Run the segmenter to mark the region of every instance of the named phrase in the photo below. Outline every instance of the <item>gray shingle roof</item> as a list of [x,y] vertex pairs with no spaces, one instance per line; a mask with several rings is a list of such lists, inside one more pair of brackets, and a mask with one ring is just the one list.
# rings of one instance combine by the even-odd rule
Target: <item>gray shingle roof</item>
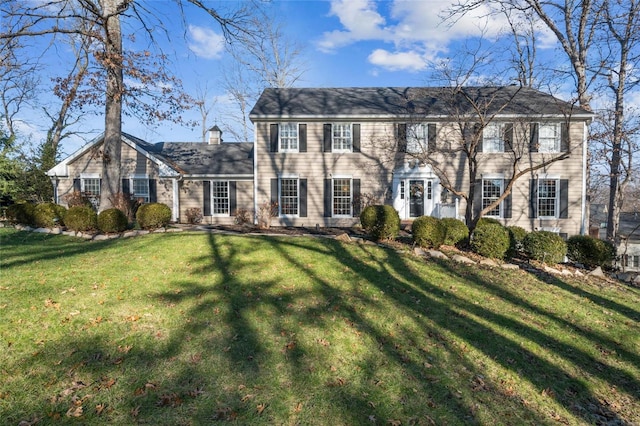
[[476,104],[487,105],[483,109],[489,114],[499,113],[506,115],[563,115],[567,114],[588,116],[592,113],[545,93],[533,89],[516,86],[502,87],[463,87],[461,92],[454,96],[451,87],[389,87],[367,88],[271,88],[264,90],[250,114],[251,119],[261,119],[286,117],[378,116],[403,115],[448,116],[471,112],[471,105],[465,97],[473,99]]
[[230,143],[212,144],[192,142],[162,142],[154,144],[146,144],[143,148],[186,175],[253,175],[253,143]]

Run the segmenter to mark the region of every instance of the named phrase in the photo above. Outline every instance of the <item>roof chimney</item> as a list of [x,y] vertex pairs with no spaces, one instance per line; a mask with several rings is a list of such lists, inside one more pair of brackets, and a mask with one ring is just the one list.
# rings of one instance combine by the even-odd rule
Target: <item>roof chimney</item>
[[216,145],[222,143],[222,136],[221,138],[222,133],[221,129],[216,125],[215,125],[210,129],[208,130],[209,134],[208,143],[210,144],[214,144]]

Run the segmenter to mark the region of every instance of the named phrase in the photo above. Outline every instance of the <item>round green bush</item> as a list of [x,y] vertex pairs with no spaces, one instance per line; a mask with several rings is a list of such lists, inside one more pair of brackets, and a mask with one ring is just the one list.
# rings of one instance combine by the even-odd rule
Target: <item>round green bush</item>
[[63,206],[53,203],[42,203],[35,206],[34,211],[34,224],[39,227],[46,228],[51,228],[63,225],[64,223],[64,219],[67,209]]
[[523,252],[523,241],[526,235],[527,235],[527,231],[523,228],[518,226],[508,226],[507,230],[509,234],[510,241],[510,245],[508,253],[508,257],[513,257],[517,254]]
[[445,230],[441,222],[441,220],[435,217],[427,216],[420,216],[414,220],[411,228],[412,232],[413,240],[419,247],[438,248],[443,244],[445,237]]
[[363,228],[373,239],[378,240],[392,239],[396,237],[400,229],[400,219],[397,211],[391,205],[371,205],[364,208],[360,216],[360,220]]
[[97,229],[97,214],[91,207],[85,206],[74,206],[69,208],[65,216],[65,224],[68,229],[78,232],[92,231]]
[[487,221],[480,221],[473,232],[470,243],[471,249],[476,253],[485,257],[497,259],[503,259],[508,251],[510,244],[509,234],[506,228],[499,223]]
[[17,203],[9,206],[6,211],[6,215],[8,220],[13,223],[25,225],[35,225],[35,205],[31,203]]
[[587,267],[606,266],[610,266],[616,255],[616,250],[614,245],[607,241],[602,240],[589,236],[576,235],[569,238],[567,242],[567,257],[574,262],[581,263]]
[[167,205],[160,203],[148,203],[140,206],[136,213],[136,219],[139,226],[143,229],[157,229],[166,226],[171,221],[171,210]]
[[482,226],[482,225],[491,223],[492,224],[497,224],[502,226],[502,223],[497,219],[490,217],[481,217],[478,221],[476,227],[478,226]]
[[97,219],[98,228],[101,232],[106,233],[115,233],[124,231],[127,228],[128,222],[127,216],[120,210],[116,208],[110,208],[99,213]]
[[461,221],[457,219],[453,218],[442,218],[440,221],[445,233],[444,242],[445,245],[456,245],[465,240],[469,237],[469,230],[467,226]]
[[558,234],[547,231],[535,231],[526,235],[523,241],[523,248],[527,256],[531,259],[541,261],[548,264],[556,264],[562,262],[567,252],[567,245],[563,239]]

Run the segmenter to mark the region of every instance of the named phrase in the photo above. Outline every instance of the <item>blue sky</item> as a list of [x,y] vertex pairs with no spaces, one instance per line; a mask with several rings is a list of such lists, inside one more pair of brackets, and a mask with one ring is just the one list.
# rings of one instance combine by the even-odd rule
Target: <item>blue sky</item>
[[[412,1],[400,0],[378,1],[369,0],[293,1],[274,0],[268,7],[283,22],[285,33],[303,49],[302,61],[306,71],[296,85],[303,87],[391,86],[416,86],[434,84],[428,77],[435,61],[455,55],[461,48],[463,41],[477,43],[478,37],[483,32],[484,43],[492,43],[501,33],[505,23],[499,18],[478,18],[487,11],[480,10],[450,26],[441,22],[442,13],[452,4],[452,0],[432,0]],[[172,62],[171,68],[182,81],[187,91],[193,93],[197,85],[207,85],[216,103],[212,116],[217,123],[224,119],[228,105],[227,97],[221,87],[221,68],[230,58],[225,51],[219,26],[203,12],[192,8],[188,9],[183,22],[172,0],[156,0],[148,3],[169,31],[169,37],[159,36],[160,45]],[[134,119],[125,117],[123,121],[123,130],[151,142],[166,141],[199,141],[199,128],[192,129],[168,123],[161,124],[155,128],[144,127]],[[49,52],[51,65],[43,70],[43,76],[56,73],[68,60],[63,45]],[[87,116],[83,125],[90,132],[89,136],[98,134],[103,126],[101,117]],[[30,132],[35,140],[43,136],[43,130],[33,123],[44,122],[37,119],[35,111],[25,132]],[[68,155],[85,142],[78,138],[64,142],[62,149]],[[554,46],[553,38],[542,30],[539,35],[546,50],[552,51]],[[138,32],[140,28],[124,24],[123,30]],[[200,119],[196,110],[186,114],[192,119]],[[145,47],[142,40],[137,40],[141,48]]]

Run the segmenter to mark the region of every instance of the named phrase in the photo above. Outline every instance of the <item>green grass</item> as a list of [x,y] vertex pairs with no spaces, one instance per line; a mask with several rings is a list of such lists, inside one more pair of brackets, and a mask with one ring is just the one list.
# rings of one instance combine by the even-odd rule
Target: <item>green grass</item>
[[101,242],[0,229],[0,417],[7,424],[39,420],[38,424],[209,424],[220,421],[241,424],[536,424],[640,423],[640,290],[618,284],[537,276],[523,271],[507,271],[424,260],[403,252],[370,245],[347,244],[324,238],[235,236],[201,233],[159,234]]

